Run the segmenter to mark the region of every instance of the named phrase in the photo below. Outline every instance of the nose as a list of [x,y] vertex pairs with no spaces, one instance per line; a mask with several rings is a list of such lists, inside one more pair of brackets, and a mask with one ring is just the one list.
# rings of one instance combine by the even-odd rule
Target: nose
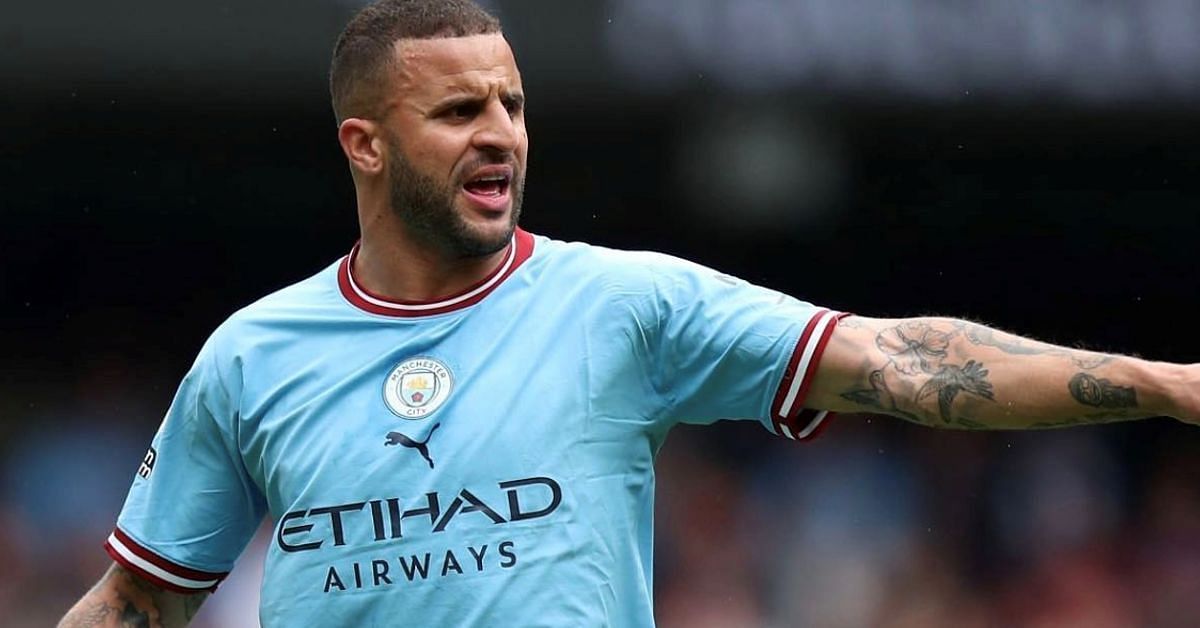
[[492,99],[488,104],[483,114],[479,118],[480,125],[473,137],[473,142],[478,149],[511,154],[516,151],[520,143],[523,132],[523,122],[518,116],[514,116],[499,99]]

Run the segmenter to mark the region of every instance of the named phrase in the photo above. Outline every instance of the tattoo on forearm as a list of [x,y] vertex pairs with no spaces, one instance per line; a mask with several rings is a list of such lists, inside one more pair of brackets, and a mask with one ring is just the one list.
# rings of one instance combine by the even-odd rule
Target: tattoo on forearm
[[60,624],[60,628],[87,628],[117,625],[123,628],[169,628],[186,625],[197,613],[207,594],[202,593],[186,595],[166,591],[118,566],[114,566],[94,589],[87,594],[67,615]]
[[1067,383],[1072,397],[1082,404],[1093,407],[1110,409],[1131,408],[1138,407],[1136,392],[1134,387],[1119,386],[1107,379],[1101,379],[1080,371]]
[[137,608],[132,601],[126,601],[123,609],[110,605],[102,600],[85,608],[77,609],[60,624],[60,628],[96,628],[109,625],[109,618],[115,616],[121,628],[151,628],[149,614]]
[[990,400],[994,400],[993,386],[987,379],[988,372],[981,363],[970,360],[962,367],[951,365],[944,365],[921,387],[917,394],[917,401],[923,401],[935,395],[938,401],[939,415],[945,424],[953,423],[952,404],[957,395],[964,392]]
[[897,370],[907,375],[936,372],[948,354],[948,346],[954,332],[941,332],[932,328],[929,324],[917,322],[909,322],[880,332],[876,338],[876,346],[889,357],[889,361]]
[[[987,425],[977,421],[978,416],[995,414],[996,392],[988,370],[970,346],[991,348],[1010,355],[1036,357],[1044,356],[1068,360],[1080,370],[1069,382],[1070,395],[1078,402],[1102,411],[1057,421],[1042,422],[1028,427],[1059,427],[1078,424],[1100,423],[1133,417],[1129,409],[1138,407],[1135,388],[1118,385],[1088,373],[1114,360],[1115,356],[1068,349],[1025,339],[969,322],[938,319],[916,319],[880,330],[875,335],[874,344],[886,360],[882,365],[872,364],[866,383],[842,392],[841,397],[863,408],[876,410],[924,425],[939,424],[968,429],[988,429]],[[1009,390],[1006,399],[1021,392]]]
[[1073,355],[1071,358],[1075,365],[1084,370],[1092,370],[1108,363],[1115,359],[1116,356],[1100,354],[1085,354],[1081,355]]
[[842,393],[841,397],[864,407],[873,408],[916,423],[923,423],[921,418],[898,407],[896,401],[896,396],[887,385],[882,369],[878,369],[871,372],[868,377],[869,388],[857,389]]
[[928,323],[912,321],[883,331],[876,338],[876,346],[888,357],[890,365],[903,375],[914,376],[926,375],[931,376],[916,392],[914,401],[920,403],[936,397],[939,417],[946,424],[953,423],[952,405],[956,397],[963,392],[994,401],[993,385],[988,381],[988,372],[981,363],[971,360],[964,365],[947,363],[950,344],[958,330],[940,331]]
[[1008,339],[1000,338],[997,331],[981,325],[964,322],[960,322],[955,325],[964,331],[964,334],[968,341],[977,346],[989,346],[1014,355],[1041,355],[1047,352],[1046,348],[1034,344],[1015,337]]
[[147,613],[136,608],[133,603],[127,601],[124,608],[121,613],[121,621],[123,627],[136,628],[150,628],[150,621]]
[[1012,355],[1026,355],[1030,356],[1045,355],[1059,356],[1069,358],[1079,369],[1092,370],[1112,361],[1115,356],[1085,351],[1071,350],[1039,342],[1024,339],[973,323],[965,322],[956,322],[955,327],[961,330],[968,341],[975,345],[995,348]]

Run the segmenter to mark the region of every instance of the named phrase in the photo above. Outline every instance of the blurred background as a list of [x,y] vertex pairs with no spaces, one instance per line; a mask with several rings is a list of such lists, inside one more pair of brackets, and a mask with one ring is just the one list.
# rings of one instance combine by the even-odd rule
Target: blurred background
[[[532,143],[524,228],[553,237],[677,254],[825,306],[876,316],[939,314],[967,317],[1058,343],[1175,361],[1198,361],[1200,179],[1200,0],[853,0],[509,0],[488,3],[502,16],[525,76]],[[226,316],[260,296],[311,274],[345,253],[356,239],[355,202],[324,85],[335,35],[360,3],[351,0],[153,3],[8,3],[0,12],[0,552],[0,613],[6,626],[49,626],[108,566],[102,544],[173,390],[206,336]],[[746,423],[675,429],[660,457],[656,582],[658,622],[671,627],[1195,626],[1200,616],[1200,431],[1166,420],[1038,433],[950,433],[869,417],[843,416],[814,444],[797,447]],[[201,626],[252,626],[267,528],[204,611]]]

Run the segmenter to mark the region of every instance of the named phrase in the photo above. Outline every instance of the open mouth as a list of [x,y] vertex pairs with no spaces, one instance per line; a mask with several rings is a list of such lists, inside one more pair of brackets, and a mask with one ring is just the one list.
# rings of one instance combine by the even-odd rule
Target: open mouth
[[463,190],[468,201],[476,208],[490,214],[501,214],[509,209],[511,205],[510,191],[512,183],[514,168],[510,165],[487,165],[475,170],[463,185]]
[[510,184],[510,176],[503,174],[493,174],[478,177],[469,181],[463,186],[466,191],[473,195],[486,198],[501,198],[507,194]]

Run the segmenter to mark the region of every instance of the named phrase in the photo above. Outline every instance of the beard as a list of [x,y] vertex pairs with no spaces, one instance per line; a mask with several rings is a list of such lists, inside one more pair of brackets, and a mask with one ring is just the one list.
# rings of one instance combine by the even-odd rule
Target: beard
[[[515,168],[508,192],[513,202],[507,227],[501,234],[494,234],[472,227],[456,209],[455,202],[464,182],[453,180],[448,185],[441,185],[434,179],[416,170],[400,152],[398,144],[392,143],[392,153],[398,157],[389,162],[391,209],[416,239],[432,245],[456,258],[465,259],[488,256],[501,250],[510,243],[520,216],[523,197],[524,175]],[[504,159],[484,159],[464,167],[460,172],[471,172],[480,166],[496,163],[505,163]]]

